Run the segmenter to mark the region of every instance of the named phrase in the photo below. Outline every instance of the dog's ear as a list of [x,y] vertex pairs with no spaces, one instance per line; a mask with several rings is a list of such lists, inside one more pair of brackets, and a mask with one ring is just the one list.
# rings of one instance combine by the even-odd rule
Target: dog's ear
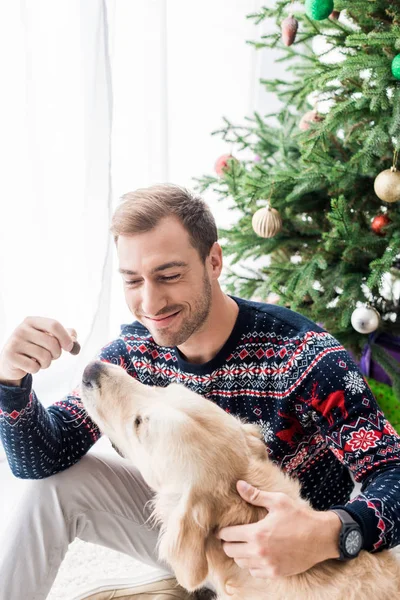
[[167,562],[173,569],[177,580],[180,585],[189,591],[193,591],[201,586],[206,580],[208,573],[208,563],[206,555],[206,541],[211,529],[211,522],[212,508],[205,497],[192,493],[184,494],[179,504],[165,524],[159,542],[159,557]]
[[258,425],[251,423],[243,423],[242,427],[246,435],[246,441],[248,445],[253,456],[262,460],[265,460],[268,456],[267,450],[263,438],[260,427]]

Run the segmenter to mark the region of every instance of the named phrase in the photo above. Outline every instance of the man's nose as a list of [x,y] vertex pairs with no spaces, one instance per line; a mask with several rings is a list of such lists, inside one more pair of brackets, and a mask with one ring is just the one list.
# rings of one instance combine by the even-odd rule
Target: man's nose
[[141,291],[141,312],[146,316],[153,317],[158,315],[159,311],[163,309],[167,304],[167,303],[160,290],[158,287],[147,282],[146,282]]
[[105,365],[100,361],[93,361],[87,365],[83,373],[82,380],[83,385],[90,387],[94,384],[98,386],[100,385],[100,380],[101,374],[105,372]]

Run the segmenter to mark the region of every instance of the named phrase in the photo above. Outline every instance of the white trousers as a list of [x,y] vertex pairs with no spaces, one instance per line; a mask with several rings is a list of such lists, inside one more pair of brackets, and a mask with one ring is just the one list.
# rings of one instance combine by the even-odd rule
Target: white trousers
[[152,509],[147,503],[154,495],[138,471],[129,461],[118,456],[101,456],[90,452],[68,469],[44,479],[30,480],[7,528],[0,551],[0,600],[46,600],[70,544],[76,538],[106,547],[128,555],[142,562],[172,574],[169,566],[159,561],[156,552],[156,546],[159,530],[146,521]]

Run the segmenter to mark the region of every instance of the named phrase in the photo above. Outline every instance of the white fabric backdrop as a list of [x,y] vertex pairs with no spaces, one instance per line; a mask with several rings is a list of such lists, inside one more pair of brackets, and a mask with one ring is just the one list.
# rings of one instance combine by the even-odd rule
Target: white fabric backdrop
[[[193,188],[193,177],[212,172],[216,157],[231,150],[220,138],[210,134],[222,125],[222,115],[239,124],[256,109],[265,114],[275,109],[277,101],[262,90],[258,78],[280,76],[281,66],[273,64],[274,53],[257,51],[245,41],[259,38],[263,30],[245,17],[260,7],[262,0],[76,0],[25,0],[0,4],[0,66],[4,77],[0,105],[0,157],[2,168],[0,186],[0,348],[18,324],[28,315],[51,317],[78,331],[82,351],[78,358],[65,354],[49,368],[34,375],[34,388],[45,406],[61,398],[79,379],[85,365],[103,345],[118,335],[120,324],[133,320],[125,304],[112,241],[108,231],[111,214],[123,192],[160,182],[173,182]],[[209,194],[204,197],[210,202],[219,226],[232,220],[232,215]]]

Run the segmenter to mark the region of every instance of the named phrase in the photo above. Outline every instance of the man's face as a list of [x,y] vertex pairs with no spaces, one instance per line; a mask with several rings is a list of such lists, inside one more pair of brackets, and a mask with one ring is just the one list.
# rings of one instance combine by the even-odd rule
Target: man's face
[[181,345],[194,333],[202,328],[210,311],[212,295],[212,286],[207,266],[209,261],[204,265],[197,250],[192,247],[189,240],[189,235],[180,222],[174,217],[166,217],[153,230],[130,236],[120,236],[117,243],[120,271],[123,277],[125,297],[128,307],[138,320],[149,330],[157,344],[170,347]]

